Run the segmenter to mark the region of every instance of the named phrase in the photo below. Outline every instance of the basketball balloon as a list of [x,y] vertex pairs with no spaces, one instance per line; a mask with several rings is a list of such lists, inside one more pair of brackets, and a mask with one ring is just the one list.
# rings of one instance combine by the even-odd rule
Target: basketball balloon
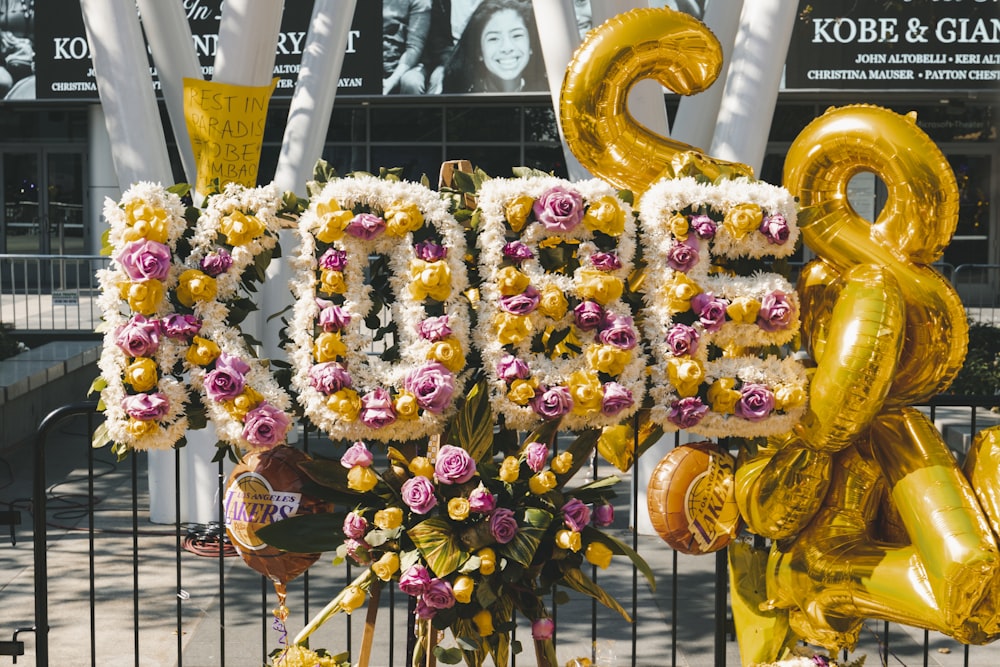
[[725,450],[711,440],[677,446],[659,462],[652,473],[647,490],[647,504],[652,525],[661,538],[677,551],[693,555],[709,553],[723,548],[738,534],[740,517],[735,498],[735,459]]
[[278,584],[286,584],[306,570],[320,557],[321,553],[298,553],[284,551],[271,546],[257,536],[257,530],[266,525],[297,515],[332,512],[332,504],[303,494],[302,487],[305,476],[298,465],[312,459],[300,450],[287,446],[279,446],[272,449],[249,453],[233,470],[224,496],[224,516],[228,536],[248,565]]

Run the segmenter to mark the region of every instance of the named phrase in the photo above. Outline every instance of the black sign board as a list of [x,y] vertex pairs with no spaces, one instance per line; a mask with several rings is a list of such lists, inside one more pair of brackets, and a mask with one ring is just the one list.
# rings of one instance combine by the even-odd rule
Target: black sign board
[[1000,0],[801,0],[786,63],[785,89],[989,90],[1000,89]]

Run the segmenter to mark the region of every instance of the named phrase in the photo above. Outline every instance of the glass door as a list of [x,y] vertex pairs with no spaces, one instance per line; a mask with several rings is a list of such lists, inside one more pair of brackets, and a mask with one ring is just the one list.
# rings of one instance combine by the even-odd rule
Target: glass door
[[12,254],[43,254],[42,215],[39,184],[41,180],[41,152],[37,150],[23,152],[13,151],[3,153],[2,165],[3,183],[3,204],[2,235],[0,235],[0,249]]

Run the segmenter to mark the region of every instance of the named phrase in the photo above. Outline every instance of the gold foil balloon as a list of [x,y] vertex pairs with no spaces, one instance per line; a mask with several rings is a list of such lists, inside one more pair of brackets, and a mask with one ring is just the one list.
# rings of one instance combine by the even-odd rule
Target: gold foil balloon
[[721,175],[752,175],[752,170],[745,165],[713,159],[694,147],[658,134],[642,126],[628,111],[627,100],[630,88],[639,80],[652,78],[675,93],[689,95],[705,90],[718,77],[724,57],[719,42],[706,26],[687,14],[662,8],[658,9],[637,9],[618,15],[590,32],[573,56],[564,79],[560,99],[560,119],[567,145],[589,171],[620,188],[640,193],[662,177],[703,174],[713,179]]
[[653,529],[674,549],[689,554],[709,553],[724,548],[738,532],[740,517],[734,494],[734,475],[735,461],[728,451],[709,440],[676,447],[661,460],[654,469],[647,488],[647,504]]

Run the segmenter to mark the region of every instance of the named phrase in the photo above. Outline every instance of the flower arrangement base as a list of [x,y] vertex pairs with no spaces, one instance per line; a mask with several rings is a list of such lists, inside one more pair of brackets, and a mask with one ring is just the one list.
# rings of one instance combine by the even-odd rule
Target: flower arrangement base
[[358,663],[358,667],[368,667],[371,657],[373,642],[375,634],[375,628],[381,596],[382,582],[376,579],[371,584],[369,591],[369,600]]

